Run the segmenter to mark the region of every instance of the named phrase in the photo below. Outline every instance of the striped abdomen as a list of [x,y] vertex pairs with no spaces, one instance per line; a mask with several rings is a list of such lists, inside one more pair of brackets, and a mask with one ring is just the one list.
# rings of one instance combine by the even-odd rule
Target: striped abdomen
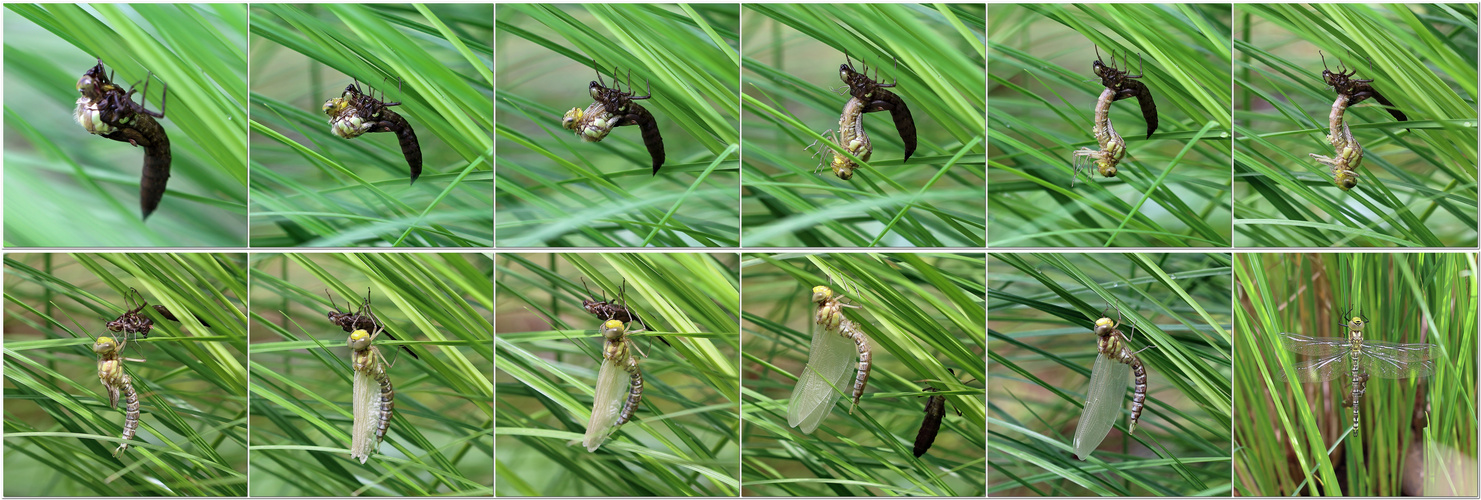
[[637,409],[641,401],[644,383],[642,374],[638,367],[637,358],[628,354],[627,362],[623,365],[630,376],[630,385],[628,397],[614,426],[615,427],[622,425],[630,419]]
[[842,318],[839,329],[839,334],[853,341],[856,345],[859,358],[858,369],[852,395],[853,399],[853,406],[850,411],[859,404],[862,395],[866,387],[871,368],[872,353],[868,337],[850,320]]
[[384,369],[384,365],[377,363],[374,375],[380,387],[380,406],[378,414],[379,421],[376,433],[376,440],[377,444],[382,441],[388,430],[394,410],[394,390],[390,380]]
[[[115,457],[124,452],[129,445],[127,441],[133,439],[136,433],[140,416],[140,405],[137,393],[131,383],[131,377],[123,374],[121,384],[125,401],[125,413],[126,417],[120,439],[124,440],[114,452]],[[117,390],[110,387],[110,391]]]
[[1359,416],[1359,411],[1360,399],[1365,389],[1367,377],[1360,369],[1360,363],[1362,354],[1361,349],[1361,342],[1354,344],[1350,353],[1351,357],[1351,373],[1352,381],[1350,399],[1352,427],[1355,432],[1358,430],[1360,421]]
[[1128,434],[1133,433],[1145,406],[1146,395],[1148,390],[1147,376],[1144,364],[1129,348],[1125,339],[1119,330],[1109,329],[1098,338],[1098,351],[1107,358],[1130,366],[1134,377],[1134,390]]

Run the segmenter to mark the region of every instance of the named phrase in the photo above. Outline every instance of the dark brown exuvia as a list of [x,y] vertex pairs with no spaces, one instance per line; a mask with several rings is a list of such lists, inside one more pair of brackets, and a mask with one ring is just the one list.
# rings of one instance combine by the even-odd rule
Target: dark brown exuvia
[[[157,208],[163,197],[170,174],[171,154],[168,136],[155,118],[164,119],[168,86],[162,91],[160,112],[149,111],[143,102],[133,102],[132,97],[138,88],[137,84],[126,91],[112,81],[113,74],[106,69],[99,58],[97,65],[86,71],[76,84],[76,89],[81,95],[76,102],[73,118],[90,133],[145,149],[140,189],[140,204],[143,218],[147,219]],[[140,100],[147,100],[149,81],[154,78],[151,72],[143,83]]]
[[1113,52],[1111,65],[1106,65],[1101,59],[1097,48],[1097,60],[1092,63],[1094,73],[1101,78],[1101,83],[1104,87],[1113,91],[1112,102],[1132,97],[1136,97],[1147,126],[1146,138],[1150,138],[1158,127],[1158,118],[1156,106],[1149,88],[1140,80],[1144,75],[1140,53],[1138,74],[1134,75],[1130,74],[1129,55],[1123,54],[1126,65],[1126,69],[1119,69],[1115,64],[1115,56]]
[[888,89],[898,86],[898,78],[888,85],[877,81],[878,69],[873,79],[868,75],[869,67],[861,62],[862,71],[855,69],[850,58],[846,56],[847,63],[840,66],[840,78],[847,86],[849,95],[864,102],[863,113],[889,111],[904,146],[903,162],[908,160],[917,148],[916,128],[911,112],[902,98]]
[[612,87],[607,87],[599,72],[598,80],[589,82],[589,94],[594,101],[604,106],[615,118],[614,127],[637,125],[652,162],[653,175],[657,174],[665,160],[665,154],[662,138],[653,115],[640,105],[632,101],[651,99],[651,87],[645,79],[645,94],[640,96],[633,93],[631,71],[627,71],[629,88],[626,92],[621,89],[621,82],[616,77],[617,72],[614,68],[613,76],[614,80]]

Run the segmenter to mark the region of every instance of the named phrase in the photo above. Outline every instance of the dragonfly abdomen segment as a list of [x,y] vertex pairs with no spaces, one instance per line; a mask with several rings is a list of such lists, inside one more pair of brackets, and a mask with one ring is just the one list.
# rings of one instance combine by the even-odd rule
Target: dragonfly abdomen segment
[[630,377],[629,388],[629,394],[619,417],[615,425],[619,426],[628,421],[635,412],[640,404],[644,388],[644,383],[642,374],[638,367],[636,358],[629,355],[625,367],[628,372]]
[[853,404],[850,413],[857,407],[867,384],[872,364],[872,352],[868,338],[851,320],[843,319],[840,324],[839,333],[855,343],[858,353],[858,370],[852,394]]

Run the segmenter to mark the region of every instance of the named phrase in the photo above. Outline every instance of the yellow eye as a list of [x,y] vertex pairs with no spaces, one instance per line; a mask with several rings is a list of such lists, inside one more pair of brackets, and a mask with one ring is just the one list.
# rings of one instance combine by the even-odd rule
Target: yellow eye
[[1100,318],[1094,323],[1098,327],[1109,327],[1114,325],[1113,321],[1108,318]]
[[369,336],[368,332],[362,329],[353,331],[349,338],[351,341],[362,340],[367,339]]
[[615,319],[606,321],[603,325],[603,328],[608,329],[615,329],[622,328],[624,324],[620,321]]

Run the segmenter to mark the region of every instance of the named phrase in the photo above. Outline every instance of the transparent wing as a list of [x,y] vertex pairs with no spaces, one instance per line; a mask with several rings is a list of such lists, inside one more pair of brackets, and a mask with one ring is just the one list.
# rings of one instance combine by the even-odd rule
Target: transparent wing
[[1316,382],[1332,380],[1338,378],[1351,376],[1350,363],[1350,353],[1336,353],[1325,357],[1310,359],[1296,364],[1293,368],[1296,372],[1297,380],[1303,382]]
[[1327,356],[1340,353],[1345,355],[1351,348],[1351,344],[1348,338],[1342,337],[1312,337],[1290,333],[1279,333],[1282,343],[1286,350],[1296,353],[1311,356]]
[[1087,459],[1109,433],[1122,408],[1125,393],[1130,381],[1130,366],[1109,359],[1102,354],[1097,356],[1093,366],[1085,405],[1073,439],[1073,446],[1076,457],[1082,460]]
[[599,370],[591,415],[583,443],[589,451],[595,451],[608,437],[614,428],[622,406],[629,391],[629,376],[618,364],[609,359],[604,359]]
[[351,453],[351,457],[359,459],[362,464],[366,462],[377,444],[375,435],[378,425],[378,419],[374,411],[379,399],[379,385],[373,377],[365,371],[355,370],[353,378],[353,400],[352,404],[353,414]]
[[857,351],[853,342],[836,333],[815,326],[807,364],[799,378],[789,403],[788,424],[806,434],[813,432],[830,412],[846,386]]
[[1424,343],[1405,344],[1375,341],[1364,341],[1362,348],[1362,357],[1361,366],[1365,372],[1373,376],[1391,379],[1403,379],[1411,377],[1426,377],[1434,373],[1434,358],[1438,357],[1439,349],[1437,345]]

